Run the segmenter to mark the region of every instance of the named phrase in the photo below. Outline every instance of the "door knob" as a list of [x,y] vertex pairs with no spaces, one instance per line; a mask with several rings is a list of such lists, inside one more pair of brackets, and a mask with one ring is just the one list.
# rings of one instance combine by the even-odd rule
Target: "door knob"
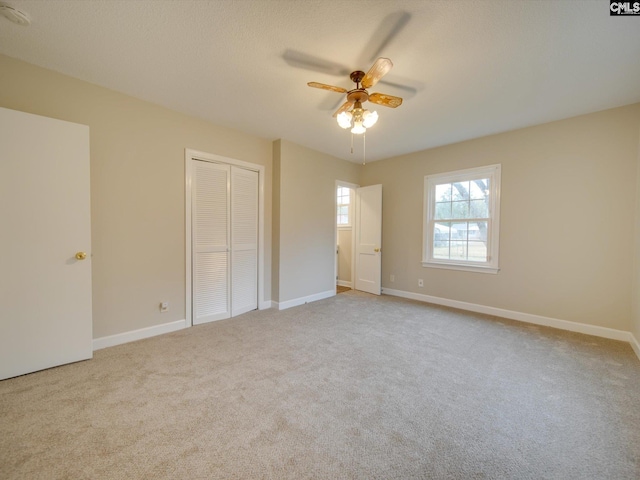
[[378,253],[376,252],[380,252],[380,248],[376,248],[375,247],[374,252]]
[[78,260],[85,260],[87,256],[88,255],[84,252],[78,252],[75,254],[75,258]]

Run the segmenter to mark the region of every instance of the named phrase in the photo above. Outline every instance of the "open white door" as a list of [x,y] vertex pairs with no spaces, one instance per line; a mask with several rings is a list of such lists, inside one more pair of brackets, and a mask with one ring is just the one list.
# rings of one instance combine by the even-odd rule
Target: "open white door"
[[355,289],[377,295],[381,295],[381,239],[382,209],[382,185],[373,185],[356,189],[355,210],[355,243],[356,253]]
[[89,127],[16,111],[0,108],[0,242],[0,380],[92,357],[91,241],[90,230],[90,194]]

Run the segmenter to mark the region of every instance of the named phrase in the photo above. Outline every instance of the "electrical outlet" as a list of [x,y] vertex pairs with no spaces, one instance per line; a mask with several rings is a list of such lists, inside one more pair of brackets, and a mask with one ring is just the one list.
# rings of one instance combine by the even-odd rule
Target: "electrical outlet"
[[161,302],[160,305],[160,312],[167,312],[169,309],[169,303],[167,302]]
[[390,282],[395,282],[395,275],[391,274],[390,277]]
[[424,287],[424,284],[423,279],[418,279],[418,286],[420,287]]

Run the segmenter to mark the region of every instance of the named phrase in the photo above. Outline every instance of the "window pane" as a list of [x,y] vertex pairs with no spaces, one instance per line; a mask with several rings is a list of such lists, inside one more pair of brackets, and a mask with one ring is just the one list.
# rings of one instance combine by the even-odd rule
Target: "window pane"
[[440,259],[449,259],[451,223],[447,222],[439,222],[434,224],[434,238],[433,257]]
[[456,201],[452,203],[452,218],[457,219],[469,218],[469,201]]
[[455,232],[452,235],[452,239],[465,241],[467,240],[468,222],[464,222],[460,223],[456,223],[452,224],[452,232]]
[[443,219],[447,219],[451,218],[451,205],[450,201],[445,203],[436,203],[435,208],[435,220]]
[[488,206],[488,202],[483,199],[478,200],[470,200],[470,207],[469,218],[487,218],[489,215]]
[[348,217],[344,215],[339,215],[338,218],[338,224],[340,225],[344,225],[348,224]]
[[440,259],[449,259],[449,242],[447,241],[445,242],[440,242],[434,246],[433,253],[433,258]]
[[339,206],[338,208],[338,212],[340,215],[344,215],[347,216],[348,214],[348,206]]
[[[437,222],[434,226],[433,251],[433,258],[448,260],[483,262],[487,262],[487,250],[485,241],[487,222]],[[481,232],[481,226],[484,232]]]
[[487,220],[482,222],[472,222],[470,225],[470,229],[469,240],[481,241],[486,244],[487,239],[488,225]]
[[450,256],[449,258],[453,260],[466,260],[467,254],[466,242],[457,240],[455,241],[451,241]]
[[451,184],[447,183],[448,184],[444,184],[436,185],[435,190],[435,196],[436,202],[447,202],[451,200]]
[[453,184],[452,193],[452,198],[455,202],[455,200],[469,200],[469,181],[466,182],[457,182]]
[[488,178],[481,179],[475,180],[470,182],[470,199],[483,199],[489,195],[489,190],[490,184]]
[[486,246],[484,242],[474,241],[468,241],[468,261],[487,262],[487,253]]
[[337,203],[342,205],[351,203],[350,202],[350,189],[346,187],[338,187],[337,192]]
[[450,238],[451,224],[447,222],[439,222],[434,225],[434,245],[437,246],[440,244],[447,243],[447,246]]

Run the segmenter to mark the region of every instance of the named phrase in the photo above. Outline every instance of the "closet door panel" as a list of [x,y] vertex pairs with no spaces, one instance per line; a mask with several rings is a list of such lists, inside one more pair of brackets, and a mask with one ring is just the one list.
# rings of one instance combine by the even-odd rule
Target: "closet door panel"
[[229,265],[227,252],[202,252],[198,254],[196,263],[194,279],[196,284],[196,294],[194,300],[195,323],[203,323],[229,317],[228,296],[229,298],[228,277]]
[[192,188],[193,200],[192,205],[193,233],[192,238],[193,266],[193,323],[198,324],[230,317],[230,223],[231,219],[230,204],[230,166],[194,160],[194,178]]
[[234,251],[232,260],[233,268],[233,284],[232,289],[233,293],[232,304],[232,317],[249,311],[257,309],[257,256],[255,250],[241,250],[239,251]]
[[232,286],[231,293],[232,317],[257,308],[257,287],[258,215],[258,176],[257,172],[231,166],[231,212],[232,216],[231,229],[231,245],[232,255],[231,282]]

